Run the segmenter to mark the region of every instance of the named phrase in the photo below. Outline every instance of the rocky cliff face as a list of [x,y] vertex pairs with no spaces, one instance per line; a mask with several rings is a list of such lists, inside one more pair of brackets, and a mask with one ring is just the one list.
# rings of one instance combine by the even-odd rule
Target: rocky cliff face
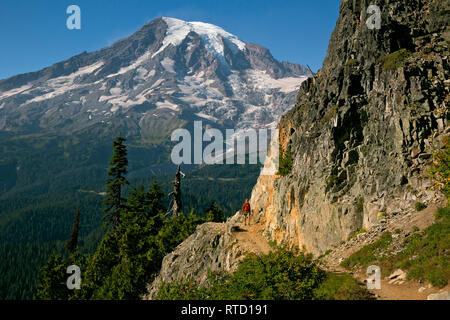
[[[313,77],[302,84],[295,107],[282,117],[279,126],[280,146],[283,151],[292,146],[293,167],[287,176],[261,176],[253,191],[251,201],[252,207],[264,217],[266,235],[271,239],[296,245],[317,254],[346,239],[362,227],[368,228],[376,223],[380,212],[388,214],[412,207],[421,195],[429,197],[429,182],[425,170],[431,159],[431,154],[441,143],[440,137],[449,133],[448,119],[449,89],[449,1],[425,0],[374,0],[370,2],[362,0],[342,0],[340,8],[340,15],[331,38],[323,68]],[[367,11],[369,5],[378,5],[381,10],[381,29],[369,29],[366,23],[370,15]]]

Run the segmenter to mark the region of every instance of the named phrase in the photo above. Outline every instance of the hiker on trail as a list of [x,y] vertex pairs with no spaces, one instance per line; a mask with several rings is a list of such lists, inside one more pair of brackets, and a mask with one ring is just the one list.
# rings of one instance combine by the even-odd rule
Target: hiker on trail
[[244,204],[242,208],[242,213],[244,217],[244,225],[247,225],[247,219],[248,221],[248,225],[250,225],[250,218],[251,210],[250,206],[249,201],[250,200],[246,199]]

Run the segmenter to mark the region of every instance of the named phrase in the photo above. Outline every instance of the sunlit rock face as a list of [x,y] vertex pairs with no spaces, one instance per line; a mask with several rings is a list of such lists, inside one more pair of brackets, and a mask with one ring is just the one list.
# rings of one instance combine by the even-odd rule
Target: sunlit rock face
[[289,243],[319,254],[349,237],[362,227],[369,228],[378,222],[377,218],[384,213],[393,213],[412,207],[415,202],[433,198],[426,170],[431,161],[431,153],[442,145],[442,137],[449,134],[448,117],[449,92],[448,43],[450,38],[448,29],[449,21],[440,1],[372,1],[371,4],[378,4],[381,11],[381,29],[369,29],[366,24],[368,18],[366,1],[348,1],[341,2],[339,19],[332,35],[323,68],[312,78],[304,82],[299,90],[297,102],[279,123],[279,141],[282,151],[291,146],[293,161],[292,169],[287,176],[261,177],[253,190],[251,202],[263,218],[268,236],[279,243]]

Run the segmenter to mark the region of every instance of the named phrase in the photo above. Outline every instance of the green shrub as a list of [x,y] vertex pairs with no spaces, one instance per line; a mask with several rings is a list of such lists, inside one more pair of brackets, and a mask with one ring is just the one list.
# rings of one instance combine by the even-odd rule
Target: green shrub
[[415,210],[417,211],[421,211],[423,210],[427,207],[424,203],[420,202],[416,202],[414,208],[415,206]]
[[412,53],[405,49],[402,49],[397,51],[379,58],[376,62],[382,64],[382,69],[386,71],[387,70],[391,70],[396,69],[403,66],[406,59],[412,55]]
[[[198,288],[191,290],[188,279],[185,283],[163,284],[158,294],[157,299],[183,299],[193,297],[199,297],[203,299],[224,300],[235,299],[239,300],[256,299],[282,300],[313,299],[314,291],[325,278],[325,272],[318,267],[309,254],[298,253],[298,251],[285,248],[279,248],[265,255],[249,254],[241,263],[238,268],[232,275],[216,274],[210,274],[210,280],[211,286],[207,288]],[[184,290],[181,293],[180,288]]]
[[346,63],[345,62],[345,66],[350,66],[350,67],[356,64],[356,60],[354,59],[348,59]]
[[272,240],[268,240],[270,241],[268,243],[270,247],[275,248],[277,247],[277,245],[276,241]]
[[214,202],[206,209],[205,214],[206,221],[211,222],[223,222],[226,220],[224,216],[223,212],[218,206],[216,202]]
[[441,288],[446,286],[448,282],[448,275],[446,275],[445,271],[441,269],[431,269],[433,270],[429,270],[426,274],[426,280],[430,282],[434,287]]
[[275,251],[263,256],[251,255],[243,261],[228,283],[230,287],[227,291],[231,294],[230,298],[235,299],[267,299],[284,300],[311,299],[313,296],[313,291],[323,279],[325,275],[324,271],[320,269],[312,259],[312,255],[300,253],[284,248],[278,248]]
[[337,176],[335,175],[331,175],[327,177],[326,182],[326,190],[330,190],[332,188],[337,184],[338,184],[339,180]]
[[347,274],[338,274],[328,273],[326,280],[322,282],[320,286],[315,290],[315,300],[364,300],[373,299],[373,297],[367,289],[353,277]]
[[284,152],[280,147],[279,158],[279,167],[278,174],[282,176],[284,176],[288,175],[291,171],[293,163],[292,155],[291,150],[291,146],[289,145]]

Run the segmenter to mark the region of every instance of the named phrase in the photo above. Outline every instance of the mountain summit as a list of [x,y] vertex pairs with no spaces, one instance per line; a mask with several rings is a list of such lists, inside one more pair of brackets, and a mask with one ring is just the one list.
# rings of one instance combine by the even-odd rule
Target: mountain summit
[[[128,38],[120,40],[109,47],[90,53],[83,53],[39,71],[15,76],[0,81],[0,138],[7,146],[10,139],[21,140],[20,146],[32,147],[27,153],[43,154],[46,148],[34,150],[35,142],[30,142],[29,137],[39,137],[40,144],[58,139],[58,147],[54,152],[54,159],[62,155],[61,164],[72,160],[76,143],[89,145],[93,152],[109,145],[112,137],[122,132],[133,147],[140,148],[141,154],[146,154],[147,163],[167,162],[167,147],[161,148],[156,147],[170,142],[170,134],[175,128],[186,127],[195,120],[202,120],[219,129],[231,128],[236,129],[274,127],[283,113],[295,103],[296,93],[300,85],[310,74],[305,67],[290,63],[277,61],[267,49],[255,44],[246,43],[217,26],[201,22],[188,22],[177,19],[164,17],[152,20]],[[11,149],[5,155],[12,167],[27,167],[21,156]],[[152,147],[150,161],[147,153]],[[87,152],[80,147],[76,152]],[[15,180],[6,184],[16,185]],[[89,160],[93,164],[100,160]]]
[[[304,67],[286,62],[281,63],[274,59],[268,50],[255,44],[246,44],[233,35],[214,25],[200,22],[188,22],[166,17],[153,20],[127,39],[118,41],[110,47],[93,53],[84,53],[40,71],[16,76],[0,82],[0,108],[3,114],[0,130],[38,131],[59,128],[72,132],[101,123],[109,123],[118,117],[129,119],[123,121],[131,129],[140,130],[148,137],[153,136],[150,123],[156,119],[171,122],[173,117],[185,119],[181,114],[186,111],[188,120],[194,117],[207,119],[231,127],[259,127],[276,121],[292,102],[292,95],[309,74]],[[19,108],[20,121],[16,121]]]

